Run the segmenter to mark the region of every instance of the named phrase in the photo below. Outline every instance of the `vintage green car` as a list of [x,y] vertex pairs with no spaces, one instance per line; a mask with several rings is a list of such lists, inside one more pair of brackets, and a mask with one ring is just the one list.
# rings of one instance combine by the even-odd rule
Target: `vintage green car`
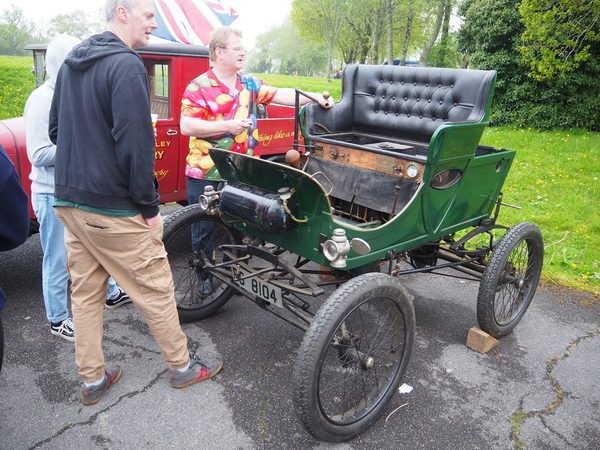
[[294,377],[294,406],[305,429],[317,439],[334,442],[349,439],[364,430],[381,413],[398,388],[409,362],[416,327],[412,299],[399,280],[401,274],[423,272],[451,273],[481,281],[477,302],[477,319],[482,330],[497,338],[510,333],[525,313],[536,291],[544,257],[541,231],[532,223],[521,223],[509,228],[496,223],[502,200],[501,190],[516,152],[478,145],[488,121],[496,76],[495,71],[390,66],[349,65],[342,74],[342,98],[329,110],[312,103],[297,112],[297,131],[301,128],[305,144],[290,150],[285,164],[213,148],[209,151],[223,181],[218,190],[207,189],[198,204],[185,207],[166,219],[164,239],[174,276],[180,319],[186,321],[201,319],[215,313],[237,292],[306,332],[298,354]]

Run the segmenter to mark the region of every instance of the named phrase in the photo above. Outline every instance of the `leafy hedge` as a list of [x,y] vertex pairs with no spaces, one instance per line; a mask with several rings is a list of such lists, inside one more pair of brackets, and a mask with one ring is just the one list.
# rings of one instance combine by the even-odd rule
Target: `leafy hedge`
[[555,128],[579,128],[594,131],[600,131],[600,97],[598,89],[598,78],[600,74],[600,64],[595,60],[582,67],[576,72],[564,77],[542,82],[538,82],[525,75],[526,69],[521,75],[512,70],[511,77],[503,79],[503,75],[506,71],[499,70],[497,87],[494,99],[492,123],[496,125],[514,124],[520,127],[529,127],[548,130]]
[[492,112],[492,124],[497,125],[513,124],[518,126],[549,130],[555,128],[579,128],[591,131],[600,131],[600,98],[598,86],[600,75],[600,43],[595,43],[589,48],[592,56],[587,62],[582,63],[578,69],[563,76],[539,82],[530,77],[531,68],[525,63],[518,49],[523,43],[521,38],[524,30],[518,8],[520,0],[464,0],[459,9],[459,14],[466,20],[458,34],[459,50],[470,55],[470,68],[492,70],[497,70],[498,74]]

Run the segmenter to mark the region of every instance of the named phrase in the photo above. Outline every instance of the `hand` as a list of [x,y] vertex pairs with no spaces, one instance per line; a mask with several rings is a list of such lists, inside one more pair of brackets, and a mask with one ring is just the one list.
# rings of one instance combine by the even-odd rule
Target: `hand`
[[252,125],[252,119],[234,119],[228,122],[230,122],[230,133],[236,136],[241,134]]
[[148,227],[153,228],[158,222],[160,217],[160,213],[156,216],[151,218],[144,218],[145,221]]

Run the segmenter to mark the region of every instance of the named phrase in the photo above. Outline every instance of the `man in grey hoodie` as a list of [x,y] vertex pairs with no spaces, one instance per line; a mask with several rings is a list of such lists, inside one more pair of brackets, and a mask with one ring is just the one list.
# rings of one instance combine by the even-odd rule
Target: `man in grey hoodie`
[[180,326],[175,299],[173,278],[162,239],[163,226],[159,208],[158,184],[154,172],[155,138],[150,115],[150,80],[141,58],[133,49],[146,45],[153,30],[158,27],[152,0],[106,0],[107,31],[91,37],[75,47],[58,74],[50,115],[49,130],[50,138],[57,146],[55,177],[55,212],[65,227],[69,271],[71,276],[76,358],[82,380],[81,401],[87,405],[98,402],[106,390],[122,377],[122,370],[118,365],[106,367],[101,344],[103,332],[102,310],[104,301],[102,289],[110,273],[125,290],[144,317],[161,350],[163,358],[168,365],[171,387],[182,388],[209,379],[221,370],[223,363],[216,359],[200,359],[187,349],[187,339]]
[[[47,318],[50,323],[51,333],[68,341],[74,342],[73,324],[67,308],[68,286],[67,258],[64,237],[64,227],[55,214],[53,208],[55,184],[54,179],[54,170],[56,147],[50,140],[48,133],[49,113],[54,93],[55,81],[60,67],[71,49],[80,42],[77,38],[65,35],[58,35],[49,43],[46,54],[46,74],[49,79],[32,93],[28,99],[25,107],[27,155],[32,165],[30,176],[32,183],[32,205],[39,224],[40,239],[43,251],[42,272],[42,289]],[[106,303],[106,307],[111,309],[130,302],[128,295],[116,285],[114,279],[110,278]]]

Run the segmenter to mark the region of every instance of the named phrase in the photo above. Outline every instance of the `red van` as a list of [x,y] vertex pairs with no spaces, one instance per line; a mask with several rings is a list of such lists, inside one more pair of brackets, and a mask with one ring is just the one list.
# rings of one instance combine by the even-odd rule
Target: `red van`
[[[208,70],[209,66],[208,48],[204,46],[169,43],[153,44],[137,49],[143,60],[151,80],[151,102],[152,112],[158,114],[155,160],[155,172],[160,184],[161,202],[186,202],[185,158],[188,152],[189,137],[182,135],[180,129],[180,103],[184,91],[191,80]],[[292,148],[294,135],[294,108],[269,104],[258,121],[259,136],[261,155],[266,158],[282,155]],[[31,166],[27,157],[25,139],[25,121],[23,116],[0,121],[0,143],[14,162],[26,192],[30,194],[31,184],[29,177]],[[43,82],[45,45],[32,45],[25,48],[33,51],[34,58],[34,73],[39,84]],[[36,223],[34,213],[30,208],[34,231]]]

